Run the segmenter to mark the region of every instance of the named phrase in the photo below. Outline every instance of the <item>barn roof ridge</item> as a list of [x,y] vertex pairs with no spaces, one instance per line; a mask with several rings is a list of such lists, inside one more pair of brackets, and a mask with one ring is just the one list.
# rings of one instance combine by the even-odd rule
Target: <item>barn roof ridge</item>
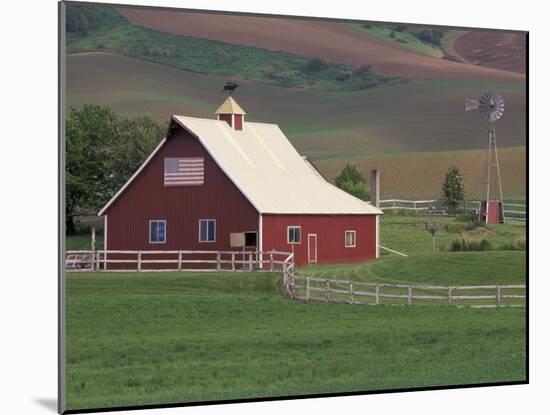
[[225,121],[174,115],[172,119],[198,139],[220,167],[242,193],[260,213],[291,214],[382,214],[381,210],[347,193],[328,182],[315,170],[310,161],[304,160],[287,138],[277,124],[271,123],[246,122],[242,131],[234,131]]

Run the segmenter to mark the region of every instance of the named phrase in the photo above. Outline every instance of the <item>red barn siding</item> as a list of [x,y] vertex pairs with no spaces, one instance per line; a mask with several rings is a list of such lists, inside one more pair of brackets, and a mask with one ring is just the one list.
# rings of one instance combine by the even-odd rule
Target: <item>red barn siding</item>
[[[108,217],[107,250],[226,250],[230,248],[230,232],[257,231],[259,218],[257,211],[234,185],[198,141],[183,129],[177,129],[144,169],[106,211]],[[173,187],[163,187],[164,157],[204,157],[205,176],[203,186]],[[216,219],[216,243],[198,243],[199,219]],[[167,220],[166,231],[166,244],[149,243],[149,220],[162,219]]]
[[[262,219],[263,225],[263,251],[274,249],[284,251],[294,251],[296,265],[301,266],[308,264],[308,234],[317,234],[317,264],[340,263],[349,263],[360,262],[376,258],[376,215],[272,215],[264,214]],[[301,226],[301,244],[287,244],[287,226]],[[345,230],[356,230],[356,247],[345,247]]]
[[232,128],[232,114],[219,114],[219,119],[223,121],[226,121]]
[[235,114],[234,117],[235,127],[234,125],[235,130],[243,130],[243,115],[239,114]]

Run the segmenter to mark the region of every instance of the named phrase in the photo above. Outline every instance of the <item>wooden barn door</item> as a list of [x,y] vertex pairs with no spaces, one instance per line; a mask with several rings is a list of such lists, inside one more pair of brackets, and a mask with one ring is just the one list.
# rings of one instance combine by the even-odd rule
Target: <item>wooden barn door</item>
[[317,263],[317,235],[315,234],[308,234],[308,264]]

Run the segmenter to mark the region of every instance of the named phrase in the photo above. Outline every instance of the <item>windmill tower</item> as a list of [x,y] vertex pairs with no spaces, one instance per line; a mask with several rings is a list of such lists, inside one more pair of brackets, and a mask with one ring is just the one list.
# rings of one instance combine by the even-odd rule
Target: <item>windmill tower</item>
[[495,122],[503,115],[504,109],[504,99],[500,94],[494,91],[488,91],[483,94],[479,101],[472,99],[466,99],[465,106],[466,111],[478,109],[481,113],[482,117],[489,121],[489,135],[488,148],[486,162],[486,179],[479,212],[479,221],[489,224],[500,224],[505,222],[502,200],[502,187],[497,148],[496,137]]

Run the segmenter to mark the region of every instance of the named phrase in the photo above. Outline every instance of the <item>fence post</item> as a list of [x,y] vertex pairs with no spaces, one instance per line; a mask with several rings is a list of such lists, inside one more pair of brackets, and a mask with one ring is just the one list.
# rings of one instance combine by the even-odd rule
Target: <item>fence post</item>
[[378,283],[376,286],[375,299],[376,305],[379,305],[380,303],[380,287]]
[[231,261],[232,267],[232,271],[235,271],[235,254],[233,251],[231,254]]
[[409,286],[408,289],[408,305],[412,305],[412,287]]
[[137,263],[138,267],[138,271],[141,271],[142,267],[142,252],[140,251],[138,251],[138,259]]
[[105,250],[104,251],[103,250],[104,254],[103,260],[104,264],[103,268],[105,272],[106,269],[107,271],[107,260],[108,262],[107,256],[107,252],[109,251]]
[[217,265],[217,271],[221,271],[221,254],[218,250],[216,257]]
[[350,282],[349,287],[350,300],[350,304],[353,304],[354,303],[353,294],[353,286],[352,282]]
[[451,306],[452,304],[452,288],[450,285],[448,288],[448,305]]
[[178,251],[178,271],[181,271],[182,269],[182,251],[180,251],[182,250]]
[[306,301],[309,301],[310,293],[310,278],[308,277],[306,277]]
[[252,271],[253,269],[252,253],[249,253],[249,271]]
[[497,306],[500,307],[501,305],[501,289],[500,285],[497,285],[497,295],[496,293]]
[[329,296],[330,284],[330,280],[327,279],[325,285],[325,302],[328,303],[330,299]]
[[270,253],[270,272],[273,272],[274,265],[273,260],[273,249]]

